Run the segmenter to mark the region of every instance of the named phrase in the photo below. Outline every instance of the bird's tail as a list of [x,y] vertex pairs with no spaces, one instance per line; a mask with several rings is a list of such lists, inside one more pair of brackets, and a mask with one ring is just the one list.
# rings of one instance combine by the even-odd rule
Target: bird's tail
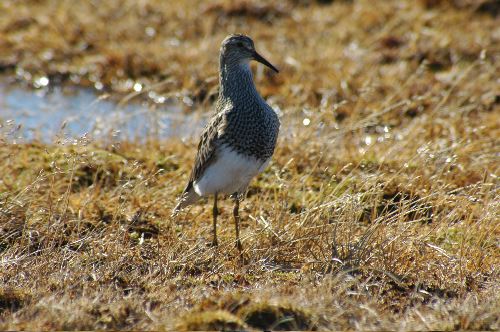
[[180,210],[181,210],[187,206],[192,204],[198,200],[200,199],[200,197],[195,191],[193,187],[191,186],[192,187],[188,189],[184,191],[184,192],[178,200],[178,202],[172,212],[172,216],[176,216]]

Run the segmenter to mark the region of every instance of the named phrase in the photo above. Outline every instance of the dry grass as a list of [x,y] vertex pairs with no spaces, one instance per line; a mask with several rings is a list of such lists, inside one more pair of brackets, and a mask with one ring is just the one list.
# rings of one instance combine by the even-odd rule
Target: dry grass
[[100,82],[108,92],[129,93],[135,81],[163,95],[192,98],[195,108],[206,109],[216,92],[217,46],[227,32],[247,32],[255,38],[258,49],[283,70],[278,76],[256,70],[259,89],[282,114],[283,128],[273,163],[251,186],[243,208],[243,243],[249,264],[242,265],[234,247],[234,231],[228,205],[222,205],[219,249],[209,247],[211,236],[210,208],[200,203],[173,220],[169,214],[185,182],[194,156],[196,142],[162,141],[107,143],[77,139],[46,143],[8,144],[10,128],[3,126],[0,161],[0,328],[5,329],[312,329],[429,330],[474,329],[500,329],[499,180],[499,27],[492,2],[444,1],[337,1],[327,5],[295,0],[278,4],[242,2],[204,3],[124,0],[100,2],[40,1],[3,1],[0,5],[0,60],[5,72],[36,83],[38,75],[85,85]]

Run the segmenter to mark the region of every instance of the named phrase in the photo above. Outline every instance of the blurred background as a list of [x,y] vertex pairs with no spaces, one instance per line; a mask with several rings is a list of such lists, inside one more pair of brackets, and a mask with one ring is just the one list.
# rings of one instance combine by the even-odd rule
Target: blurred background
[[[202,125],[217,94],[218,50],[222,40],[228,33],[245,33],[253,38],[259,51],[282,71],[278,76],[254,64],[258,89],[277,111],[309,119],[308,110],[317,109],[324,111],[316,122],[338,125],[347,118],[356,121],[390,105],[393,100],[406,101],[384,121],[393,126],[428,110],[432,99],[453,83],[460,68],[481,58],[495,72],[498,68],[499,46],[498,2],[492,0],[338,1],[181,1],[139,0],[87,1],[43,0],[5,0],[0,3],[0,96],[1,119],[15,129],[14,122],[22,125],[21,136],[27,138],[51,139],[62,130],[74,135],[89,133],[127,138],[138,137],[153,133],[157,137],[194,136]],[[474,86],[486,109],[494,104],[498,89],[491,85]],[[18,83],[31,89],[20,89]]]

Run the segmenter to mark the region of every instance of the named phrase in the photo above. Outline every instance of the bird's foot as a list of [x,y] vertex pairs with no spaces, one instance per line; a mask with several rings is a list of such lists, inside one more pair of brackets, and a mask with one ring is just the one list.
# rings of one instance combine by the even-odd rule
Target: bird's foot
[[237,239],[236,245],[236,249],[237,249],[239,254],[238,255],[239,260],[242,265],[247,265],[248,263],[248,259],[246,255],[244,254],[242,245],[240,241],[238,240]]
[[240,265],[248,265],[249,263],[249,258],[242,252],[240,252],[238,256],[239,261]]
[[236,248],[240,254],[241,255],[243,251],[243,248],[241,243],[239,239],[236,242]]

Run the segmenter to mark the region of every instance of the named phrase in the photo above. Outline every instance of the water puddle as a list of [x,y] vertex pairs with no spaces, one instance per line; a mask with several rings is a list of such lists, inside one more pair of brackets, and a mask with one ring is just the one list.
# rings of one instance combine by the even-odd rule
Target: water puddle
[[117,140],[155,138],[159,139],[176,136],[183,138],[195,137],[205,123],[209,112],[195,112],[187,113],[183,111],[183,105],[175,98],[166,98],[162,104],[130,103],[121,106],[104,95],[98,96],[93,90],[85,89],[56,87],[43,89],[31,90],[16,86],[0,83],[0,131],[8,141],[30,141],[35,139],[47,142],[51,142],[58,138],[72,138],[86,136],[94,139],[101,138],[111,138]]

